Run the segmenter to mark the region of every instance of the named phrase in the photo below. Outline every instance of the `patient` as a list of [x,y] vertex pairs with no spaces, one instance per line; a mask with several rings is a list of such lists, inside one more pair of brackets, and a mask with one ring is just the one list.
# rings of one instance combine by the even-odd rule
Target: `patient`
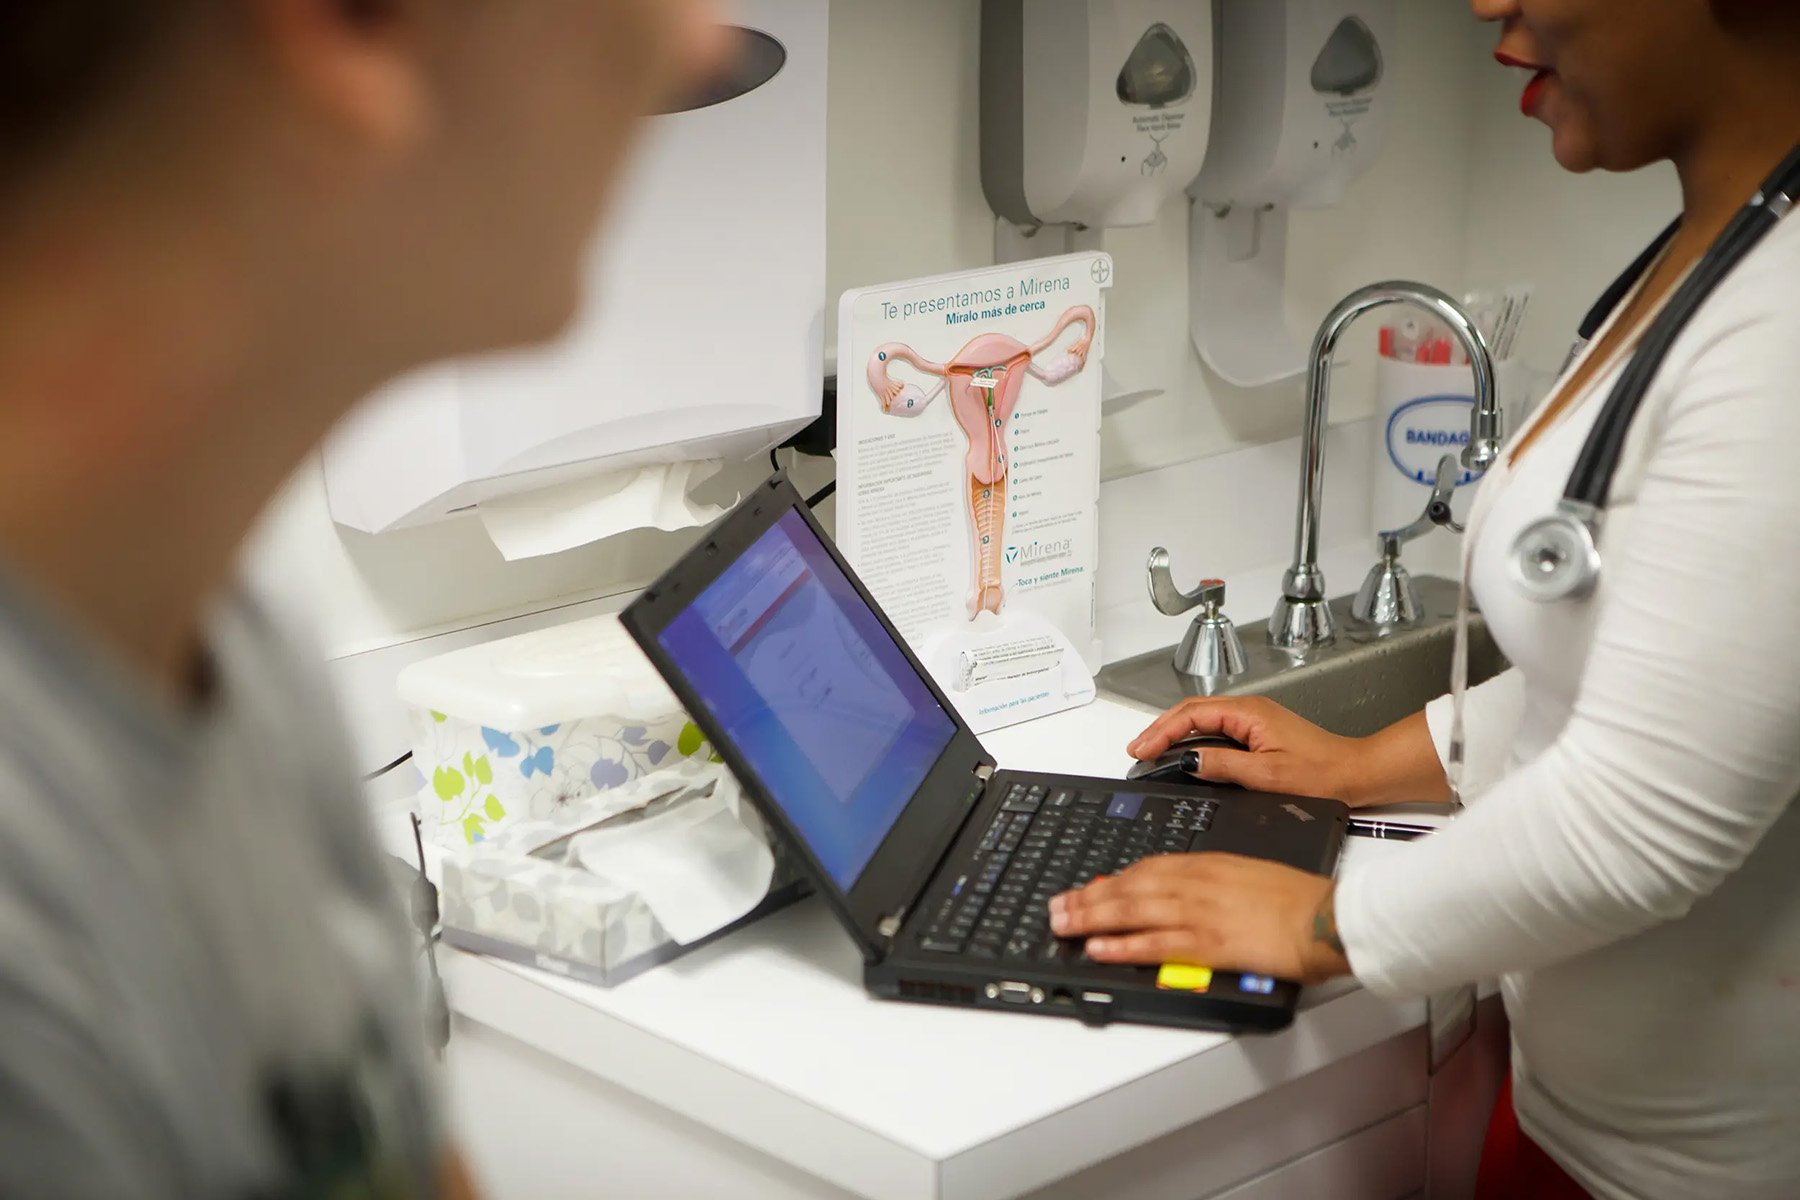
[[546,339],[573,315],[580,258],[641,118],[716,65],[726,44],[705,0],[455,0],[45,0],[0,4],[0,491],[0,1109],[0,1195],[27,1197],[467,1196],[434,1107],[410,978],[412,951],[394,913],[323,691],[268,610],[235,579],[240,542],[272,495],[353,402],[393,375],[434,358]]

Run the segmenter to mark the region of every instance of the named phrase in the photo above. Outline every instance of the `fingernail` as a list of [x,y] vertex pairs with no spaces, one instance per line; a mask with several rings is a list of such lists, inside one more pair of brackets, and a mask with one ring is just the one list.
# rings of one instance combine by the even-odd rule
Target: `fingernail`
[[1059,918],[1067,914],[1068,902],[1065,895],[1058,895],[1050,900],[1050,913],[1055,918]]
[[1199,774],[1201,763],[1201,753],[1196,750],[1191,750],[1184,753],[1180,762],[1180,768],[1184,773],[1195,775]]
[[1103,938],[1088,938],[1085,944],[1085,949],[1090,957],[1101,957],[1110,952],[1110,942]]
[[1065,912],[1053,910],[1050,920],[1051,930],[1059,935],[1065,934],[1069,922]]

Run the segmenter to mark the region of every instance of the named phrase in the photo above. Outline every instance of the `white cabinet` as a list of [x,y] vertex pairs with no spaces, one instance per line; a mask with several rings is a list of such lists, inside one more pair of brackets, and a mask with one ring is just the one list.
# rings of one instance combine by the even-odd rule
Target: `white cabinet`
[[1425,1182],[1427,1110],[1422,1105],[1215,1197],[1220,1200],[1396,1200],[1416,1194]]

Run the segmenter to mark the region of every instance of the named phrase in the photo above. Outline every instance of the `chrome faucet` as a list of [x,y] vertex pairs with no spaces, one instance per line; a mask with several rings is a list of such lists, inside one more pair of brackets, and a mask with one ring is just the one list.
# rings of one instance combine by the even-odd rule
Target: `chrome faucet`
[[1335,634],[1325,582],[1318,558],[1331,366],[1336,347],[1349,326],[1366,313],[1389,305],[1408,304],[1421,308],[1446,324],[1465,350],[1474,372],[1474,408],[1469,445],[1462,452],[1462,465],[1476,472],[1486,471],[1500,456],[1504,417],[1498,406],[1494,364],[1479,330],[1464,309],[1448,295],[1427,285],[1406,282],[1389,282],[1364,287],[1344,299],[1326,318],[1315,337],[1311,355],[1293,564],[1284,576],[1283,593],[1269,621],[1271,644],[1287,650],[1304,650],[1332,642]]

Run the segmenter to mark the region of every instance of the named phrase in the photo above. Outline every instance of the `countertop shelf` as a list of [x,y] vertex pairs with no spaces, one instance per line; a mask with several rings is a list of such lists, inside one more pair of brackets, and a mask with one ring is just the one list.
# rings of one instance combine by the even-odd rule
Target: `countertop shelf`
[[[856,948],[820,902],[808,901],[614,989],[597,988],[524,967],[455,952],[445,954],[444,972],[452,1006],[463,1020],[476,1022],[854,1194],[884,1200],[1001,1200],[1053,1182],[1241,1104],[1423,1026],[1424,1004],[1385,1002],[1347,982],[1310,992],[1293,1027],[1275,1036],[1242,1037],[1117,1025],[1095,1030],[1070,1021],[876,1001],[863,992]],[[1104,699],[1084,708],[984,738],[1002,765],[1117,778],[1129,763],[1122,749],[1151,715]],[[1346,857],[1407,852],[1404,843],[1352,842]]]

